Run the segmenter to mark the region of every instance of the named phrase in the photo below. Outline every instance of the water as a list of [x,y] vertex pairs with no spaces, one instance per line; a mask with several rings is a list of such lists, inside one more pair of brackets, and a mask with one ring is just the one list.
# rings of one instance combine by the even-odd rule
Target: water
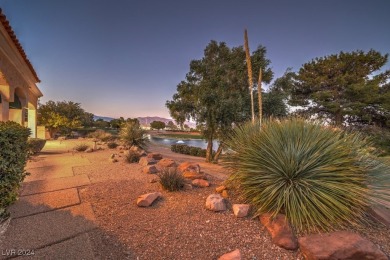
[[[180,139],[155,137],[156,136],[149,136],[149,140],[153,143],[156,143],[162,145],[169,146],[169,147],[174,144],[185,144],[189,146],[198,147],[204,149],[206,149],[207,145],[207,141],[200,139]],[[214,139],[213,144],[213,150],[216,150],[218,147],[218,141]]]

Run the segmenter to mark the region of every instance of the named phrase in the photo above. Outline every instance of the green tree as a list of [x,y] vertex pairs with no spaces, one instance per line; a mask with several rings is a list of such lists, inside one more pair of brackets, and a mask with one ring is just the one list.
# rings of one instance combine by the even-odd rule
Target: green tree
[[98,128],[106,128],[110,126],[110,123],[100,118],[101,119],[96,119],[98,120],[94,121],[93,125]]
[[390,120],[390,93],[389,88],[385,86],[390,76],[390,71],[378,73],[388,60],[388,54],[384,55],[374,50],[371,50],[366,53],[362,51],[344,52],[315,59],[303,65],[297,74],[292,88],[290,104],[295,105],[303,106],[307,113],[331,120],[336,125],[340,126],[346,122],[353,124],[370,124],[383,125]]
[[71,129],[80,127],[84,124],[89,124],[91,119],[93,115],[84,111],[79,104],[71,101],[59,101],[55,102],[50,100],[45,104],[39,104],[38,111],[38,123],[47,127],[52,135],[56,132],[60,130],[67,132]]
[[171,121],[169,121],[167,125],[168,128],[172,130],[176,130],[177,128],[177,126]]
[[155,129],[160,130],[165,128],[166,126],[164,122],[160,121],[154,121],[150,123],[150,127],[153,129]]
[[[218,139],[220,143],[214,160],[217,160],[224,143],[227,133],[232,129],[233,125],[247,120],[251,118],[250,94],[248,90],[248,81],[245,58],[245,52],[242,46],[238,47],[230,48],[223,42],[219,43],[212,41],[205,47],[204,56],[201,60],[192,60],[190,63],[190,70],[187,74],[185,80],[178,84],[177,91],[173,96],[173,100],[165,102],[168,108],[172,117],[181,125],[187,120],[193,119],[197,124],[197,128],[201,130],[203,135],[208,141],[206,160],[208,162],[212,162],[213,140]],[[269,83],[273,77],[273,73],[269,67],[270,61],[265,58],[266,51],[264,46],[259,46],[251,55],[252,66],[255,73],[252,75],[255,80],[258,76],[258,72],[261,64],[263,69],[263,82]]]
[[114,128],[118,129],[122,127],[122,126],[125,122],[124,118],[122,117],[118,118],[120,119],[113,119],[110,121],[110,125],[113,129]]

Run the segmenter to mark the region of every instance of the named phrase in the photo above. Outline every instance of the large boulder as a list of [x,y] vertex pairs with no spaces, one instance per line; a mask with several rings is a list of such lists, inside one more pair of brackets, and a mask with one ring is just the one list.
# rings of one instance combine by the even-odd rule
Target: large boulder
[[207,197],[205,207],[209,210],[217,212],[220,211],[225,211],[226,209],[226,204],[224,198],[219,194],[212,194]]
[[159,161],[158,160],[157,166],[159,170],[174,168],[178,167],[177,166],[176,162],[174,160],[166,158],[164,158]]
[[218,258],[218,260],[239,260],[243,259],[241,257],[241,253],[239,249],[237,249],[229,253],[227,253]]
[[285,215],[281,214],[277,214],[273,219],[271,213],[267,213],[260,216],[260,221],[266,228],[270,234],[272,238],[272,242],[276,245],[282,248],[290,250],[295,250],[298,248],[298,244],[297,239]]
[[161,154],[157,153],[150,153],[146,155],[148,156],[146,157],[151,158],[157,161],[161,160],[163,157]]
[[205,187],[209,187],[210,185],[208,181],[201,179],[196,179],[192,181],[192,185],[196,187],[204,188]]
[[152,158],[145,157],[141,157],[139,161],[139,164],[142,166],[153,165],[157,163],[157,161]]
[[182,162],[177,168],[178,171],[182,173],[186,172],[190,172],[199,174],[200,172],[200,168],[199,164],[191,162]]
[[150,193],[142,195],[140,195],[137,199],[137,205],[140,207],[147,207],[151,205],[154,201],[160,197],[162,197],[162,194],[159,192],[153,192],[155,193]]
[[233,207],[232,205],[234,215],[239,218],[245,217],[247,216],[249,212],[250,206],[249,204],[233,204]]
[[332,233],[308,235],[299,239],[300,250],[307,260],[333,259],[337,259],[341,260],[346,259],[363,259],[388,260],[387,256],[383,252],[379,250],[377,246],[371,242],[363,238],[358,234],[346,231],[338,231]]
[[197,179],[205,179],[205,180],[207,179],[206,175],[198,173],[185,171],[185,172],[182,173],[182,175],[184,178],[192,180]]

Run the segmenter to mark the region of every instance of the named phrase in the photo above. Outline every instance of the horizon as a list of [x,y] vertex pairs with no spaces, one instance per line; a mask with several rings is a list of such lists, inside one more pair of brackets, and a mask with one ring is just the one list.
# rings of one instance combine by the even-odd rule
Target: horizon
[[[244,29],[248,28],[249,44],[252,52],[260,44],[267,48],[267,56],[271,61],[271,67],[275,73],[274,80],[282,75],[291,66],[295,72],[305,63],[317,57],[358,50],[367,51],[371,49],[379,51],[383,54],[390,53],[390,37],[387,26],[390,22],[387,12],[390,8],[390,2],[383,0],[372,3],[361,0],[357,1],[327,1],[314,3],[307,0],[293,2],[280,0],[276,2],[267,1],[260,3],[256,1],[249,1],[244,4],[231,0],[225,1],[177,3],[173,1],[139,3],[132,3],[122,0],[110,5],[100,0],[58,2],[47,0],[24,1],[20,0],[0,0],[0,6],[5,14],[42,82],[38,86],[44,95],[40,102],[67,100],[79,103],[85,111],[106,117],[118,118],[121,116],[125,118],[144,117],[152,115],[165,118],[171,118],[164,102],[171,99],[180,81],[184,80],[191,60],[202,58],[204,49],[211,40],[223,41],[230,47],[244,45]],[[390,69],[389,61],[382,69]]]

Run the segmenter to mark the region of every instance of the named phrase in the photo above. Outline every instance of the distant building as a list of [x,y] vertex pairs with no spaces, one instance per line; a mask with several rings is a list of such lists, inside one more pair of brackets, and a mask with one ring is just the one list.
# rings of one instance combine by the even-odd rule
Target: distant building
[[36,85],[40,81],[32,65],[28,59],[24,51],[8,21],[0,8],[0,121],[14,121],[31,129],[31,136],[36,138],[37,132],[37,107],[38,99],[43,95]]

